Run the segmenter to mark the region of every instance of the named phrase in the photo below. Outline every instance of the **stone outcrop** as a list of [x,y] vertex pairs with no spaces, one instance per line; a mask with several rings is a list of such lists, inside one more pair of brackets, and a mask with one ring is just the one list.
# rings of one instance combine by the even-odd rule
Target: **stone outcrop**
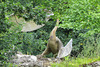
[[32,55],[28,55],[20,54],[16,54],[16,55],[12,57],[14,58],[10,61],[14,64],[19,66],[17,67],[51,67],[51,63],[58,62],[59,61],[60,63],[60,60],[54,58],[50,59],[52,58],[37,58],[36,56]]

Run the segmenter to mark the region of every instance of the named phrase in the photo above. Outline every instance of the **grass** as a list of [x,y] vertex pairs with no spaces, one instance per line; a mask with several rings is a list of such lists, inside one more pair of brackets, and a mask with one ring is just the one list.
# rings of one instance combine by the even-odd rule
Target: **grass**
[[[70,58],[64,57],[66,58],[64,59],[66,60],[60,63],[56,63],[52,64],[52,67],[83,67],[83,65],[91,63],[98,61],[100,61],[100,57],[94,58],[85,58],[87,57],[83,58],[72,58],[74,57]],[[67,61],[66,59],[67,58]]]

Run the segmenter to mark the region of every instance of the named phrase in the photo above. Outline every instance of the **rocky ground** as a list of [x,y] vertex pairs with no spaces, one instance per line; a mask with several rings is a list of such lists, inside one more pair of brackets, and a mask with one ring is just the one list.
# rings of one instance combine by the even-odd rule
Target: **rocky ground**
[[[20,54],[15,54],[17,55],[13,56],[13,60],[11,60],[12,63],[16,65],[18,65],[18,67],[51,67],[51,63],[55,63],[53,62],[58,63],[62,62],[61,61],[60,59],[52,58],[37,58],[36,56],[32,55],[26,55],[19,53]],[[97,61],[92,63],[80,65],[80,67],[100,67],[100,61]]]
[[60,62],[60,60],[53,58],[37,58],[36,56],[32,55],[27,55],[19,54],[15,54],[17,55],[13,56],[13,60],[10,61],[14,64],[19,66],[17,67],[51,67],[51,63],[58,62]]

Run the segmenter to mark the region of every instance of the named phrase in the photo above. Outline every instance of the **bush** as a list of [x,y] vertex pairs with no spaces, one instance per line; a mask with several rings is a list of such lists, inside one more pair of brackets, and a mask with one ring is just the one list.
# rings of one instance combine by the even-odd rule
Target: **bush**
[[[77,1],[69,0],[48,0],[41,0],[43,1],[37,0],[23,0],[25,1],[18,0],[16,3],[16,0],[6,0],[5,2],[1,1],[0,4],[0,42],[0,61],[4,64],[9,62],[9,60],[13,54],[14,55],[17,51],[19,51],[25,54],[32,54],[34,55],[41,54],[46,47],[49,37],[49,35],[51,31],[55,25],[56,22],[54,21],[58,18],[59,18],[61,23],[60,24],[56,34],[61,40],[64,44],[65,46],[72,37],[73,39],[73,49],[71,55],[72,56],[77,56],[81,53],[84,56],[93,56],[98,55],[99,57],[99,47],[100,49],[99,43],[100,45],[99,38],[100,40],[99,35],[91,36],[89,35],[98,34],[100,31],[100,26],[99,22],[100,22],[99,12],[100,4],[99,0],[75,0]],[[45,26],[38,30],[31,32],[26,33],[22,33],[20,32],[21,28],[21,26],[16,26],[13,30],[9,30],[9,28],[14,24],[12,24],[13,22],[8,21],[10,13],[11,15],[12,13],[17,16],[19,17],[23,17],[26,20],[33,20],[38,24],[45,24]],[[45,14],[44,9],[52,10],[54,14],[48,22],[45,22],[45,18],[46,12]],[[19,30],[19,32],[14,32],[17,30]],[[89,48],[86,52],[87,47],[89,47]],[[50,56],[52,56],[51,53]],[[2,62],[6,61],[5,62],[5,63]],[[88,37],[89,36],[91,37]],[[93,48],[95,49],[92,49]]]
[[100,55],[100,34],[95,34],[95,35],[88,38],[83,41],[83,49],[80,55],[78,56],[87,57],[99,57]]

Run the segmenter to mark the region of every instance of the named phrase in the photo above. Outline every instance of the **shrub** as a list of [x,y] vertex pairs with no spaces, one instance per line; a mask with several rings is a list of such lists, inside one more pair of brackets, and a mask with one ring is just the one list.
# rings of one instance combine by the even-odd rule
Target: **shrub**
[[88,57],[99,57],[100,55],[100,34],[96,34],[93,36],[89,37],[83,41],[83,49],[79,56]]

